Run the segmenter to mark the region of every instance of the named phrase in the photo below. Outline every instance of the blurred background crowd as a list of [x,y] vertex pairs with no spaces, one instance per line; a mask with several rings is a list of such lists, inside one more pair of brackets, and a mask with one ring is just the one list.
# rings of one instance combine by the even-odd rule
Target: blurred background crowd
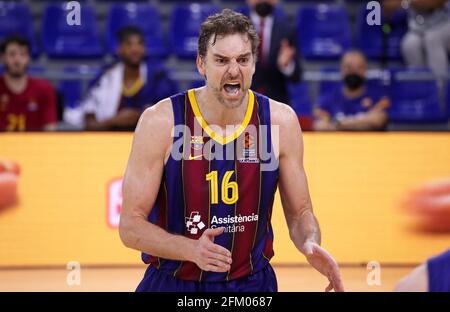
[[[450,42],[450,5],[448,0],[382,0],[379,7],[372,2],[353,0],[310,1],[306,0],[251,0],[171,1],[153,0],[143,1],[85,0],[70,4],[63,1],[41,0],[17,1],[0,1],[1,66],[0,71],[0,131],[30,131],[133,130],[143,110],[164,98],[185,89],[203,85],[204,81],[195,68],[199,27],[206,17],[225,8],[231,8],[249,16],[261,40],[252,89],[293,107],[304,131],[389,131],[402,130],[425,131],[444,131],[450,129],[450,85],[448,81]],[[68,16],[79,5],[79,24],[76,15]],[[73,17],[74,25],[68,22]]]

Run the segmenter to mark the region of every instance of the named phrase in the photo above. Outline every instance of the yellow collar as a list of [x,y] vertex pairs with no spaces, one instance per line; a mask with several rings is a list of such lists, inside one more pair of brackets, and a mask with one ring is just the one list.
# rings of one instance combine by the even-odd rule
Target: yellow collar
[[143,86],[144,84],[143,80],[139,77],[134,83],[132,86],[127,88],[125,85],[126,84],[123,84],[122,89],[122,95],[126,97],[131,97],[137,94]]
[[248,103],[246,112],[243,120],[240,126],[231,134],[225,137],[222,136],[213,131],[203,117],[202,117],[197,101],[196,101],[194,89],[190,89],[188,92],[189,101],[194,114],[198,122],[206,133],[208,134],[210,138],[223,145],[227,144],[232,141],[239,137],[242,132],[243,132],[250,122],[254,107],[254,94],[250,89],[248,92]]

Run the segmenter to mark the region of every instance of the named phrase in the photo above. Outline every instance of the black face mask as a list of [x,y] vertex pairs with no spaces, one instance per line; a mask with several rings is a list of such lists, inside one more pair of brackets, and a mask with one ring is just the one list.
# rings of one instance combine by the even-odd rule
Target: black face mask
[[255,5],[255,12],[261,17],[263,18],[271,14],[273,10],[273,6],[270,3],[266,2],[261,2]]
[[361,87],[365,82],[365,78],[362,76],[358,74],[349,74],[344,77],[344,82],[347,87],[351,90],[355,90]]

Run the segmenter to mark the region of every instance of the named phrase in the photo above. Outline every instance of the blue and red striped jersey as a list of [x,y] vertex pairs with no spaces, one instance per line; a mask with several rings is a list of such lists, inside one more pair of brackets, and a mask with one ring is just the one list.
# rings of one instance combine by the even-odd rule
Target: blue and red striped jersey
[[[216,237],[214,242],[231,251],[233,263],[229,272],[221,273],[203,271],[193,262],[163,259],[143,253],[142,257],[143,261],[180,279],[198,281],[226,281],[249,275],[262,269],[273,256],[273,232],[271,224],[272,208],[278,181],[279,169],[272,146],[269,98],[249,90],[246,114],[241,125],[230,134],[224,137],[217,134],[209,124],[203,119],[196,100],[194,89],[171,97],[175,128],[171,155],[166,162],[158,195],[149,217],[149,222],[156,224],[173,234],[183,235],[189,238],[198,239],[207,228],[225,227],[224,233]],[[180,127],[185,131],[177,131]],[[184,157],[176,157],[181,153]]]

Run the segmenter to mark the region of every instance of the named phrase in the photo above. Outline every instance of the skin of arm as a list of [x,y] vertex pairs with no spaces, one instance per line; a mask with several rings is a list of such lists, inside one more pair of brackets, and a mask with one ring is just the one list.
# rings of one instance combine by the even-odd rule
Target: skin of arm
[[288,106],[271,100],[271,112],[272,124],[279,125],[279,143],[275,145],[279,147],[279,166],[280,174],[279,187],[282,204],[291,239],[298,250],[305,255],[309,263],[317,270],[328,278],[330,283],[326,289],[326,291],[333,289],[340,291],[344,290],[340,276],[338,265],[331,255],[320,246],[321,242],[321,234],[318,222],[314,215],[305,171],[303,165],[303,142],[301,129],[294,111]]
[[365,131],[376,130],[380,129],[384,126],[387,121],[387,113],[380,111],[376,112],[376,111],[364,113],[356,115],[357,116],[346,117],[339,121],[336,126],[337,130],[354,130]]
[[136,109],[124,108],[117,113],[117,115],[109,119],[102,121],[97,121],[94,114],[86,114],[86,130],[91,130],[95,131],[102,130],[110,130],[116,127],[124,127],[131,126],[135,125],[138,120],[140,116],[140,112]]
[[120,237],[125,246],[162,258],[167,259],[195,262],[202,270],[218,272],[225,272],[230,269],[231,259],[231,253],[223,247],[213,243],[214,237],[221,234],[225,228],[207,229],[199,239],[195,240],[179,235],[172,234],[158,226],[148,222],[148,218],[158,193],[162,177],[165,161],[169,155],[172,141],[173,114],[169,98],[144,111],[138,123],[123,183],[123,202],[119,228]]
[[[280,123],[280,152],[279,156],[280,174],[280,182],[279,186],[282,203],[291,238],[298,249],[304,254],[303,245],[308,240],[321,244],[320,231],[318,223],[314,216],[305,173],[303,166],[303,141],[300,127],[293,122],[290,112],[287,111],[280,114],[286,116],[279,116],[280,119],[284,119],[284,123]],[[287,124],[291,127],[282,127]],[[298,144],[293,143],[297,140]]]
[[427,264],[425,263],[416,268],[408,275],[401,280],[397,285],[395,289],[396,292],[428,292],[428,271]]
[[326,111],[316,107],[313,112],[314,116],[314,130],[317,131],[335,131],[338,129],[337,128],[335,123],[331,121],[331,118],[330,114]]
[[383,128],[388,121],[388,115],[385,110],[390,106],[390,101],[386,96],[377,103],[375,105],[372,109],[365,113],[361,113],[356,116],[345,117],[336,122],[332,122],[329,113],[317,107],[314,111],[315,120],[314,129],[318,131],[358,130],[362,131],[366,130],[378,130]]
[[359,114],[355,116],[350,117],[346,117],[340,120],[337,125],[337,130],[378,130],[384,127],[388,120],[388,116],[385,109],[390,106],[390,101],[388,98],[384,97],[370,110],[368,112]]

